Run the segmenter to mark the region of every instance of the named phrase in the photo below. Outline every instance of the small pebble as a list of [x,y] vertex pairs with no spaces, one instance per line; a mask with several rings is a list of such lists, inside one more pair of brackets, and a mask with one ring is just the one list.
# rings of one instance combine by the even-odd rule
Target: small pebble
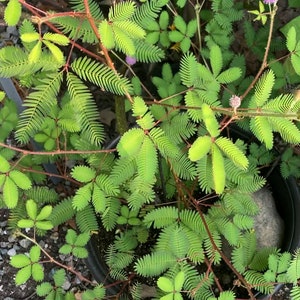
[[13,248],[12,248],[8,250],[7,253],[11,258],[12,256],[16,255],[16,250]]

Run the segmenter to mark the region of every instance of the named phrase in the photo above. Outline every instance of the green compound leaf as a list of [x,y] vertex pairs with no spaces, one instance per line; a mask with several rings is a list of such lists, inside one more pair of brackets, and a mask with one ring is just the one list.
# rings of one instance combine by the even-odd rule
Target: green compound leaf
[[16,268],[22,268],[30,264],[31,262],[31,261],[27,255],[23,254],[17,254],[12,257],[10,261],[10,265],[11,265]]
[[14,182],[10,177],[6,177],[5,184],[4,182],[3,189],[3,199],[7,207],[11,209],[16,207],[18,200],[19,195],[17,186]]
[[250,123],[250,128],[253,133],[260,141],[264,143],[267,149],[272,149],[273,145],[273,137],[272,128],[270,124],[270,123],[266,117],[258,116],[256,117],[251,118]]
[[43,39],[59,45],[62,46],[67,46],[69,44],[69,40],[65,35],[54,33],[53,33],[48,32],[43,35]]
[[185,273],[182,271],[180,271],[176,276],[174,282],[175,291],[179,291],[181,290],[184,283],[185,277]]
[[27,190],[31,188],[32,187],[32,183],[28,176],[20,171],[16,170],[12,170],[9,174],[9,176],[20,189]]
[[177,30],[178,29],[181,33],[185,34],[187,29],[187,26],[185,21],[180,15],[176,15],[174,19],[174,24]]
[[68,229],[66,237],[66,241],[67,243],[72,245],[75,244],[77,237],[77,233],[72,229]]
[[144,138],[145,135],[143,130],[139,128],[133,128],[126,132],[122,137],[119,142],[117,146],[117,150],[118,150],[120,156],[124,157],[128,156],[132,156],[138,153],[143,142]]
[[213,174],[214,188],[216,193],[218,194],[222,194],[224,190],[225,186],[226,172],[225,174],[224,159],[222,153],[216,144],[212,144],[212,166]]
[[62,286],[64,283],[66,279],[66,273],[64,269],[60,269],[56,271],[55,272],[53,276],[54,281],[56,286]]
[[46,219],[51,215],[53,207],[51,205],[47,205],[43,207],[39,213],[36,218],[37,221],[45,220]]
[[275,76],[272,70],[270,68],[270,70],[264,73],[260,78],[255,86],[254,100],[257,106],[260,107],[264,105],[267,100],[268,100],[275,82]]
[[20,285],[28,281],[32,274],[31,270],[32,270],[31,264],[19,270],[16,275],[15,280],[16,285]]
[[168,292],[169,293],[174,291],[174,287],[173,283],[169,278],[165,277],[161,277],[157,280],[157,284],[159,288],[165,292]]
[[17,224],[19,228],[30,228],[34,227],[34,221],[30,219],[23,219],[19,220]]
[[51,222],[49,221],[37,221],[35,224],[36,227],[42,230],[49,230],[53,228],[53,226]]
[[36,281],[42,281],[44,278],[44,273],[42,265],[41,265],[37,263],[36,263],[32,265],[32,278]]
[[89,182],[95,178],[96,176],[96,171],[93,169],[87,166],[75,166],[72,170],[71,174],[73,178],[80,182],[85,183]]
[[59,64],[63,64],[64,62],[64,55],[61,49],[57,46],[51,42],[46,40],[43,40],[43,42],[47,47],[50,51],[55,59]]
[[116,5],[112,5],[110,8],[108,15],[108,19],[111,21],[123,21],[131,18],[134,13],[136,7],[135,2],[131,1],[127,1],[125,2],[117,3]]
[[100,34],[102,44],[108,49],[113,49],[115,46],[114,37],[112,27],[108,22],[107,20],[103,20],[99,25],[98,29]]
[[294,26],[290,28],[286,36],[287,37],[286,46],[287,44],[287,49],[291,52],[293,52],[294,51],[296,47],[297,39],[296,40],[297,35],[295,27]]
[[34,63],[38,62],[39,58],[40,59],[42,52],[42,42],[39,40],[36,44],[32,49],[30,53],[29,52],[28,60],[30,64],[34,64]]
[[207,154],[210,150],[212,143],[211,137],[207,136],[201,136],[196,139],[189,150],[189,158],[191,161],[195,161],[199,160]]
[[245,155],[232,141],[225,137],[219,137],[215,142],[218,147],[233,161],[235,165],[243,169],[247,169],[249,163],[247,158]]
[[29,43],[39,40],[40,36],[39,33],[35,32],[31,32],[29,33],[25,33],[20,36],[21,40],[26,43]]
[[31,199],[26,201],[26,207],[27,215],[33,220],[35,220],[37,215],[37,203],[33,200]]
[[21,16],[22,11],[22,7],[20,2],[17,0],[10,0],[6,6],[4,14],[4,19],[8,26],[14,26],[18,23]]
[[211,136],[213,137],[217,137],[220,133],[219,126],[219,124],[216,118],[214,113],[210,107],[205,102],[202,106],[202,115],[206,128]]
[[31,261],[34,262],[38,262],[40,258],[41,252],[40,248],[37,246],[32,246],[30,250],[30,253],[29,253]]
[[210,50],[210,61],[212,69],[213,74],[216,78],[220,72],[223,66],[223,61],[222,54],[221,50],[219,46],[215,44],[215,45],[212,46]]
[[3,173],[7,173],[10,169],[10,165],[8,161],[1,155],[0,156],[0,172]]
[[134,101],[132,109],[133,111],[133,116],[141,117],[148,111],[148,107],[146,105],[144,100],[140,97],[136,97],[133,99]]

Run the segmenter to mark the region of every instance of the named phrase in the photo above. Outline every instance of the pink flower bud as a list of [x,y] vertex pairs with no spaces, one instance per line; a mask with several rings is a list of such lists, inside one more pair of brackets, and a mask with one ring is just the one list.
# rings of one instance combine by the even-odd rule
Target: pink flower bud
[[239,107],[240,107],[241,103],[241,101],[240,97],[236,95],[231,95],[233,96],[229,99],[229,103],[231,107],[235,109]]

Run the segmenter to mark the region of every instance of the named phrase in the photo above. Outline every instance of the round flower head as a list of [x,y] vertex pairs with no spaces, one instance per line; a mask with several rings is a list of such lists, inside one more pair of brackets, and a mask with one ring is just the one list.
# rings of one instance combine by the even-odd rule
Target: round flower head
[[239,97],[236,95],[231,95],[233,96],[229,99],[229,103],[232,108],[236,109],[241,105],[241,101],[240,97]]
[[276,4],[277,2],[277,0],[264,0],[262,1],[266,4]]
[[132,64],[133,66],[136,62],[136,58],[128,56],[126,56],[126,63],[131,66]]

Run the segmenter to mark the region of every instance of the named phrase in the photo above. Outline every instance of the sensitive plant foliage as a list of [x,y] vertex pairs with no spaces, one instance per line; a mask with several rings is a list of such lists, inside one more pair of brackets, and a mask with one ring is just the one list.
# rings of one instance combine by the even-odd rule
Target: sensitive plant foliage
[[[5,8],[4,19],[8,26],[17,26],[20,34],[19,46],[9,45],[0,49],[0,78],[13,78],[20,89],[26,87],[25,98],[21,109],[0,90],[0,203],[11,210],[10,225],[17,233],[33,242],[29,255],[18,254],[11,258],[11,265],[18,269],[15,281],[18,286],[31,278],[38,282],[37,293],[40,297],[75,299],[74,292],[62,290],[68,271],[88,282],[91,287],[81,293],[81,299],[105,299],[105,286],[87,281],[72,267],[63,265],[43,249],[36,241],[36,235],[48,234],[53,227],[76,222],[78,232],[69,228],[59,253],[78,259],[88,257],[86,246],[92,234],[108,233],[113,239],[104,251],[109,277],[128,288],[134,299],[141,299],[143,277],[155,283],[153,299],[211,299],[230,300],[237,297],[238,290],[216,292],[214,267],[222,262],[228,265],[253,300],[253,288],[262,293],[272,293],[276,282],[293,282],[292,296],[299,300],[299,253],[292,254],[273,248],[257,249],[253,218],[259,211],[251,196],[268,182],[260,172],[263,167],[279,163],[283,178],[299,177],[297,147],[300,142],[299,118],[300,102],[296,94],[285,92],[286,85],[299,85],[300,43],[296,28],[292,22],[279,29],[285,35],[273,38],[277,1],[264,0],[250,6],[231,0],[226,1],[214,0],[201,6],[185,0],[170,1],[158,0],[116,2],[104,8],[95,1],[72,1],[64,12],[45,12],[22,1],[9,0]],[[114,103],[117,127],[122,124],[121,136],[107,147],[107,131],[99,116],[102,103],[107,98]],[[54,273],[52,282],[43,282],[42,255],[61,267]],[[234,30],[237,26],[244,29],[244,52],[236,53]],[[262,23],[258,31],[251,21],[241,21],[246,14]],[[33,18],[23,20],[22,8],[29,9]],[[262,66],[253,71],[253,62],[246,59],[253,57]],[[235,128],[243,129],[242,140],[234,136]],[[73,190],[66,194],[59,189],[67,183]],[[276,48],[286,55],[276,61]],[[230,245],[230,253],[225,255],[224,244]],[[281,147],[276,147],[280,152],[273,151],[279,140]]]

